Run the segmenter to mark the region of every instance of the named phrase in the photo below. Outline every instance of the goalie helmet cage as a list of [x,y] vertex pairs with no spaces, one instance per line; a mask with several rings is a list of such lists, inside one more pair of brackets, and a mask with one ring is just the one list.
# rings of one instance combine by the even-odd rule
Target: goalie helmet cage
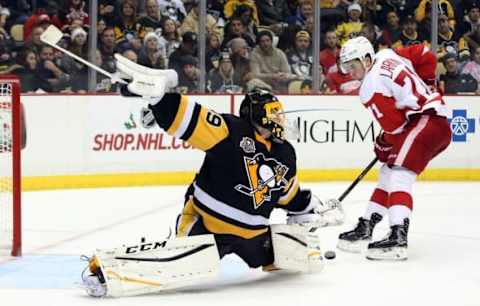
[[1,76],[0,79],[0,255],[5,255],[9,253],[13,256],[20,256],[22,247],[21,230],[21,117],[20,94],[20,83],[18,78],[14,76]]

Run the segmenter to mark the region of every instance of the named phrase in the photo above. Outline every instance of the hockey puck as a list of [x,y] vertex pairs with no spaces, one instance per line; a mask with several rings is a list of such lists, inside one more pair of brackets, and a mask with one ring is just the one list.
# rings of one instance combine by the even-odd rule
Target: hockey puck
[[335,258],[336,257],[336,253],[335,252],[330,250],[331,251],[326,251],[324,255],[326,259],[331,260]]

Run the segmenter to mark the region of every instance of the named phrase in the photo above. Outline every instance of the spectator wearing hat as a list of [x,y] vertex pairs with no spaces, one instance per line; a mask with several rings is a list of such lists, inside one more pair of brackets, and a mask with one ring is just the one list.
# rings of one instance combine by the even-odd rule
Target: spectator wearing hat
[[226,46],[232,39],[237,38],[243,38],[251,48],[255,47],[255,42],[250,35],[247,34],[245,25],[240,17],[233,17],[230,22],[224,37],[222,44],[222,48],[223,50]]
[[242,88],[239,84],[235,84],[234,79],[234,69],[229,52],[222,52],[220,57],[219,64],[218,68],[213,69],[208,73],[207,80],[207,91],[215,93],[237,93],[242,92]]
[[257,78],[265,82],[277,90],[285,92],[287,91],[288,84],[291,80],[297,78],[291,72],[285,53],[281,50],[273,46],[273,37],[270,31],[261,31],[257,37],[257,46],[252,50],[250,65],[253,78]]
[[389,11],[386,16],[386,24],[384,27],[380,37],[378,41],[379,43],[379,49],[386,48],[391,48],[394,42],[399,41],[402,30],[400,24],[400,20],[398,14],[394,11]]
[[197,34],[190,32],[185,32],[182,37],[182,42],[178,48],[170,55],[168,63],[169,69],[173,69],[178,72],[182,70],[183,64],[184,62],[183,57],[190,56],[197,57]]
[[162,20],[159,7],[159,6],[156,0],[145,0],[146,15],[140,18],[138,22],[146,32],[153,32],[159,30],[159,28],[161,32]]
[[336,32],[334,30],[330,30],[326,32],[324,37],[325,47],[320,53],[320,64],[325,75],[327,74],[331,67],[335,67],[338,55],[340,50],[339,43]]
[[446,73],[440,76],[439,88],[443,92],[447,94],[472,93],[477,92],[478,86],[476,79],[472,75],[468,74],[461,73],[459,69],[456,55],[451,53],[447,53],[442,59],[444,65],[446,69]]
[[145,36],[143,46],[138,55],[138,63],[144,66],[157,69],[165,69],[166,65],[165,64],[165,58],[166,54],[164,45],[160,43],[160,39],[155,32],[148,32]]
[[422,33],[418,31],[418,26],[416,20],[411,16],[407,16],[402,23],[402,31],[400,35],[398,40],[392,44],[392,48],[398,48],[407,46],[415,44],[426,44],[427,42],[426,38]]
[[292,72],[299,79],[308,79],[312,77],[313,60],[313,56],[311,46],[311,41],[310,34],[303,30],[297,33],[296,36],[294,47],[288,51],[286,55]]
[[250,67],[250,49],[246,42],[243,38],[236,38],[231,40],[228,46],[231,51],[231,58],[234,69],[234,82],[239,85],[246,89],[247,82],[248,82],[253,78]]
[[180,63],[181,67],[178,74],[178,80],[179,80],[178,84],[177,91],[181,93],[191,93],[198,92],[198,86],[200,71],[197,67],[197,59],[190,55],[187,55],[182,58]]
[[361,7],[358,3],[354,3],[349,5],[347,11],[348,17],[348,21],[340,24],[337,26],[336,31],[338,37],[341,45],[351,38],[358,36],[361,30],[363,23],[360,19],[362,11]]
[[480,47],[478,47],[474,49],[474,51],[471,60],[466,63],[463,68],[462,71],[463,74],[469,74],[478,82],[476,83],[480,83]]
[[[188,14],[183,21],[181,26],[179,30],[181,34],[188,32],[192,32],[198,34],[198,29],[200,9],[199,1],[196,1],[193,8]],[[218,27],[217,29],[217,22],[214,17],[207,13],[206,20],[206,26],[207,34],[216,34],[220,37],[222,37],[222,33]]]
[[[157,0],[162,18],[166,18],[171,19],[179,26],[184,19],[187,14],[184,3],[184,1],[186,5],[188,1],[184,0],[182,3],[182,0]],[[195,1],[197,0],[192,0]]]
[[459,60],[463,62],[470,57],[470,53],[466,41],[461,34],[452,30],[449,25],[449,21],[447,15],[440,15],[438,18],[438,40],[437,57],[441,58],[447,53],[452,53],[458,55]]
[[[70,42],[67,49],[74,54],[82,58],[87,59],[88,55],[87,33],[81,28],[77,28],[72,31],[70,38]],[[88,70],[86,69],[85,65],[77,61],[70,56],[66,55],[62,55],[60,59],[59,66],[60,69],[71,76],[81,73],[81,71],[86,74],[88,74]]]
[[177,25],[174,20],[170,19],[171,18],[166,18],[162,23],[162,33],[160,37],[160,42],[165,45],[166,53],[166,59],[168,59],[173,52],[180,46],[181,42],[181,38],[177,29]]
[[295,14],[291,16],[287,19],[287,23],[291,24],[295,24],[303,29],[305,29],[305,25],[307,18],[314,16],[314,9],[312,0],[305,0],[301,2],[296,10]]
[[25,21],[23,31],[24,29],[24,40],[27,41],[30,37],[33,28],[38,25],[42,26],[45,30],[50,24],[52,24],[59,28],[62,28],[63,24],[58,16],[58,4],[54,1],[48,1],[47,6],[38,8],[29,18]]

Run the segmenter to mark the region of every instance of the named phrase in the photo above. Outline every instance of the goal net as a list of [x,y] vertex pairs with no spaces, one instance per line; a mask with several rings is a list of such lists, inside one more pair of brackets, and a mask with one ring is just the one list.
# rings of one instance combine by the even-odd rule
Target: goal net
[[18,79],[11,77],[1,77],[0,80],[0,255],[8,255],[19,256],[21,252],[21,213],[20,198],[21,194],[20,190],[20,149],[21,145],[20,102],[20,87]]

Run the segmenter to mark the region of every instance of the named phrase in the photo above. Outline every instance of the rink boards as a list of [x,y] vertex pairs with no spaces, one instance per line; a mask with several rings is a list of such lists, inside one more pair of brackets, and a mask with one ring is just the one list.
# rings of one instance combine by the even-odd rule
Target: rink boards
[[[145,126],[141,119],[146,103],[139,99],[128,99],[117,96],[56,95],[52,96],[21,96],[26,109],[27,137],[27,146],[22,152],[23,190],[94,187],[155,185],[164,184],[184,184],[189,182],[201,164],[204,153],[193,149],[188,143],[169,136],[156,126]],[[300,135],[291,141],[296,148],[300,178],[305,181],[340,180],[351,180],[373,157],[372,142],[380,130],[368,111],[362,107],[357,96],[290,96],[279,96],[284,103],[286,111],[299,110],[310,110],[288,114],[288,119],[299,127]],[[453,132],[452,143],[446,152],[433,161],[428,171],[420,179],[433,180],[480,180],[480,139],[478,128],[480,121],[480,98],[471,96],[449,96],[444,98],[451,109],[449,118]],[[236,113],[243,96],[218,95],[198,95],[189,98],[221,113]],[[378,173],[374,169],[366,179],[374,179]]]

